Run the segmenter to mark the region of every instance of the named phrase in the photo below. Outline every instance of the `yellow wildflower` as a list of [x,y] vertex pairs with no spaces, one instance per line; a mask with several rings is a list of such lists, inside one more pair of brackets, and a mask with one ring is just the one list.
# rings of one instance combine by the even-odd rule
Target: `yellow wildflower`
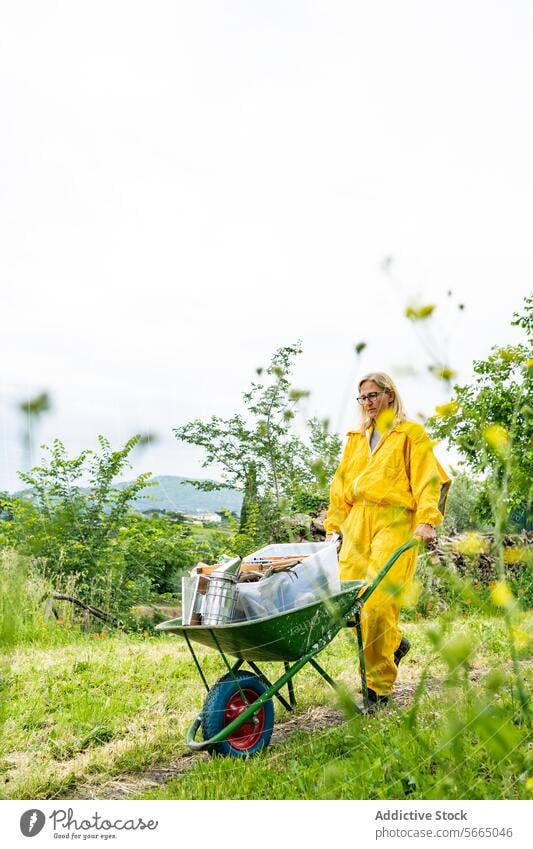
[[524,562],[527,556],[527,551],[524,547],[516,546],[509,546],[504,548],[503,555],[505,563],[510,564],[521,562]]
[[465,534],[453,543],[453,550],[458,553],[468,556],[476,556],[488,552],[488,543],[476,530]]
[[383,434],[390,430],[393,425],[395,417],[394,411],[390,408],[386,408],[379,414],[376,420],[376,426],[379,432]]
[[458,411],[460,406],[458,402],[452,401],[445,404],[436,406],[435,410],[438,417],[446,417],[454,414]]
[[405,313],[406,317],[412,320],[423,320],[431,316],[436,306],[433,304],[429,304],[418,307],[411,306],[407,307]]
[[512,592],[508,584],[504,581],[497,581],[491,589],[491,597],[493,602],[497,607],[508,608],[512,606],[514,599]]
[[437,363],[438,364],[432,364],[428,366],[428,371],[432,373],[437,379],[440,379],[445,381],[449,381],[456,376],[456,372],[449,367],[441,365]]
[[505,455],[509,446],[509,439],[507,431],[501,425],[493,424],[486,428],[483,432],[483,437],[491,449],[498,455]]
[[531,637],[528,633],[521,629],[517,628],[512,628],[511,633],[513,642],[516,648],[521,649],[525,648],[529,645],[531,641]]

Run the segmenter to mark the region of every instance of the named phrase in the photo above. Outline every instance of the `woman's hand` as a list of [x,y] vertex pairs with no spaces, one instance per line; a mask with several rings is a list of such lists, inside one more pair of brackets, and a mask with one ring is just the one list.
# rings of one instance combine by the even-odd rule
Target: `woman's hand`
[[414,532],[414,536],[419,538],[425,545],[429,545],[433,544],[436,540],[436,533],[435,529],[432,525],[424,523],[420,523],[417,527]]
[[325,543],[331,543],[336,542],[337,551],[339,551],[341,547],[342,543],[341,536],[337,533],[328,533],[325,538]]

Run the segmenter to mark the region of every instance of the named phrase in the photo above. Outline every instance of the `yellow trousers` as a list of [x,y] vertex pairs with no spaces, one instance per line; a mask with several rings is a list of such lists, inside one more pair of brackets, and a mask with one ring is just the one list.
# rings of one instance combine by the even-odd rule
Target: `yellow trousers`
[[[361,613],[361,619],[368,686],[380,695],[388,695],[392,690],[398,672],[393,656],[401,640],[401,632],[399,626],[401,597],[412,581],[416,565],[416,548],[406,552],[398,559],[385,578],[365,603]],[[361,500],[355,503],[342,527],[343,541],[339,559],[340,575],[341,580],[363,579],[370,583],[396,549],[412,538],[415,527],[415,513],[404,508],[372,503]]]

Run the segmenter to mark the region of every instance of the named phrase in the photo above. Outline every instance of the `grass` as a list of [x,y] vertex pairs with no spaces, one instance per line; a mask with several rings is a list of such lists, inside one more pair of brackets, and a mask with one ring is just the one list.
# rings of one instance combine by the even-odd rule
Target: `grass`
[[[43,646],[34,643],[8,648],[0,668],[1,719],[3,723],[0,750],[0,795],[4,798],[74,798],[105,793],[105,786],[129,786],[128,795],[150,799],[339,798],[522,798],[527,795],[529,734],[519,717],[509,667],[504,620],[477,615],[454,622],[446,664],[438,655],[428,668],[428,675],[445,681],[420,699],[416,712],[408,704],[382,712],[374,718],[346,715],[344,723],[306,733],[299,731],[249,761],[191,758],[192,767],[159,788],[146,789],[145,772],[174,763],[187,751],[184,742],[185,730],[202,704],[205,693],[183,642],[177,637],[144,635],[74,636],[69,643]],[[349,632],[342,632],[322,654],[320,660],[333,677],[357,694],[354,647]],[[433,646],[428,632],[436,627],[434,622],[407,625],[413,649],[400,668],[399,684],[415,686]],[[313,706],[335,704],[331,689],[308,667],[295,678],[300,717]],[[476,685],[466,684],[464,659],[453,660],[457,638],[471,647],[468,663],[480,673]],[[199,649],[210,682],[226,671],[215,652]],[[525,631],[533,625],[533,614],[527,614],[520,625]],[[277,722],[288,718],[283,709],[276,706]],[[522,667],[528,670],[525,645],[522,651]]]
[[69,639],[68,635],[47,622],[43,608],[42,599],[49,592],[45,580],[34,575],[29,576],[26,561],[11,551],[0,551],[0,645],[4,648],[27,642],[39,642],[47,644]]
[[[375,799],[510,798],[525,797],[526,793],[513,771],[511,760],[508,764],[499,762],[476,745],[472,734],[469,739],[470,754],[464,757],[459,771],[447,747],[441,747],[437,734],[433,749],[405,732],[395,711],[375,718],[355,719],[312,736],[304,733],[297,734],[277,749],[266,752],[250,763],[219,758],[208,764],[198,763],[193,769],[159,789],[145,793],[142,798],[159,799],[189,799],[194,798],[217,799]],[[431,702],[431,716],[446,709],[446,703],[441,697]]]

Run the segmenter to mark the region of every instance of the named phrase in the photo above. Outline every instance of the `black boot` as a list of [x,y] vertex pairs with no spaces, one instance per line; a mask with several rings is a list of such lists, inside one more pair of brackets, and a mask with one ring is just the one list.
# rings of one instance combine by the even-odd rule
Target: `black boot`
[[374,713],[378,708],[386,706],[389,702],[389,696],[377,694],[372,688],[368,688],[368,696],[369,702],[368,713]]
[[394,662],[397,667],[400,662],[406,655],[409,651],[411,647],[411,643],[403,635],[400,643],[394,654]]

